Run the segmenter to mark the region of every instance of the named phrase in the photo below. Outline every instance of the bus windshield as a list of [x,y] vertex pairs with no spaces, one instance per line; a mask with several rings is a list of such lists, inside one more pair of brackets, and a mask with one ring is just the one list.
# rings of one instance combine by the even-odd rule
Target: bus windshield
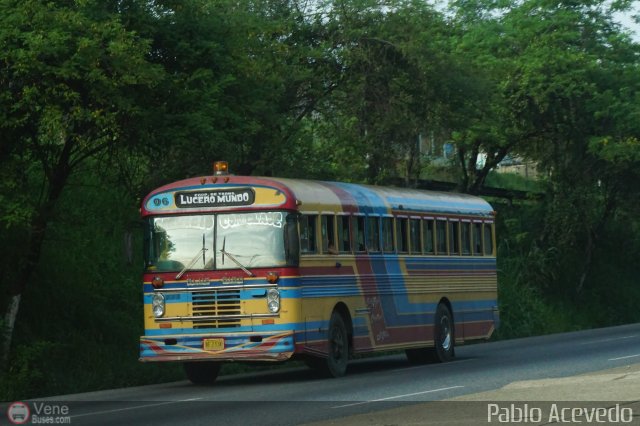
[[275,211],[260,212],[150,217],[145,234],[145,261],[147,269],[158,271],[215,270],[238,269],[240,264],[244,268],[296,266],[298,257],[296,216],[287,212]]

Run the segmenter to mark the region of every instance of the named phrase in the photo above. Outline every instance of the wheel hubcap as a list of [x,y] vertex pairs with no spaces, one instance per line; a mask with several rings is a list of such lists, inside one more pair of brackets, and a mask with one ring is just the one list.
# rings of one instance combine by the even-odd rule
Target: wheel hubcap
[[444,350],[447,351],[451,348],[451,329],[449,320],[446,316],[441,319],[441,345]]
[[344,340],[342,332],[338,329],[334,329],[332,336],[332,351],[334,359],[341,359],[344,352]]

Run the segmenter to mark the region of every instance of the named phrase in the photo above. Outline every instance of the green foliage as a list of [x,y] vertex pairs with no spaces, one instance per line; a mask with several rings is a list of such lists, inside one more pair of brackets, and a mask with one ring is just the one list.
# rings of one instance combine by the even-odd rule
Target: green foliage
[[[508,153],[525,155],[536,160],[539,166],[561,177],[565,168],[591,169],[592,165],[585,154],[589,138],[612,135],[613,128],[629,136],[637,133],[632,117],[637,115],[638,78],[629,76],[638,72],[638,46],[622,33],[613,18],[614,10],[609,3],[602,1],[564,3],[559,1],[535,0],[507,3],[479,1],[454,2],[456,19],[463,27],[457,46],[460,51],[469,55],[472,61],[485,70],[484,80],[488,91],[477,112],[469,114],[470,126],[458,129],[456,141],[461,155],[464,178],[471,181],[466,187],[473,191],[489,170]],[[475,171],[475,158],[480,149],[487,154],[487,161],[481,171]],[[590,170],[592,176],[599,176],[595,170]]]
[[504,173],[492,172],[488,174],[485,185],[494,188],[499,188],[512,189],[526,191],[533,193],[539,193],[543,191],[543,186],[542,182],[513,173]]
[[[142,321],[142,298],[139,280],[142,250],[135,203],[120,187],[107,184],[89,170],[74,178],[60,202],[43,248],[42,257],[34,276],[34,284],[23,293],[10,367],[0,382],[0,394],[3,400],[46,395],[70,393],[116,386],[128,386],[181,377],[179,368],[140,365],[137,360],[139,337],[143,332]],[[130,233],[134,235],[133,258],[130,263],[126,256],[124,237]]]
[[14,358],[8,371],[3,374],[0,378],[0,398],[5,401],[15,400],[30,395],[37,395],[40,390],[46,387],[46,379],[42,371],[44,366],[43,362],[50,357],[55,345],[51,342],[43,341],[36,341],[27,346],[19,345],[15,351]]
[[595,251],[591,267],[582,292],[577,295],[574,290],[576,276],[582,272],[583,262],[581,247],[576,251],[564,238],[574,235],[570,229],[554,240],[562,246],[550,246],[542,240],[542,229],[549,220],[545,215],[545,203],[525,203],[510,205],[494,204],[498,211],[498,235],[499,303],[501,314],[501,327],[497,334],[498,338],[509,338],[535,335],[636,322],[640,319],[637,305],[640,301],[640,290],[636,284],[635,260],[640,253],[640,224],[634,216],[619,217],[610,223],[603,232],[605,236]]

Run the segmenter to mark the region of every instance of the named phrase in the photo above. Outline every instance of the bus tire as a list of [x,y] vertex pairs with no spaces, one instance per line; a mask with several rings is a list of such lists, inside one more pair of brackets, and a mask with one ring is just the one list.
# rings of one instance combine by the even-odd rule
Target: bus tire
[[349,339],[347,329],[342,315],[335,310],[331,316],[328,331],[328,355],[324,362],[324,371],[328,377],[341,377],[345,375],[348,363],[349,355]]
[[432,348],[431,355],[432,360],[436,362],[447,362],[452,360],[455,355],[455,340],[453,316],[446,304],[440,303],[437,308],[434,323],[434,347]]
[[411,364],[424,364],[438,362],[447,362],[453,359],[454,355],[454,344],[455,340],[453,332],[453,321],[451,313],[447,306],[441,303],[437,307],[434,319],[434,328],[433,347],[423,348],[411,348],[405,350],[406,357]]
[[216,381],[221,367],[221,363],[210,361],[205,361],[201,362],[186,362],[182,364],[187,377],[193,384],[200,385],[212,385]]

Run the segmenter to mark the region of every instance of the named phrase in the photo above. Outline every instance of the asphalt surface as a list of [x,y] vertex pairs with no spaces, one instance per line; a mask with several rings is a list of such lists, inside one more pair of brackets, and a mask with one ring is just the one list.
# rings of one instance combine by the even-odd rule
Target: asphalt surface
[[406,425],[462,425],[485,424],[589,424],[640,424],[640,363],[582,375],[560,378],[518,381],[506,385],[496,390],[465,395],[440,402],[431,402],[319,422],[309,423],[305,426],[379,426]]
[[[38,408],[42,414],[43,403],[53,409],[67,410],[70,424],[79,425],[232,425],[276,426],[308,424],[317,425],[407,425],[548,424],[587,423],[605,410],[607,424],[640,424],[638,401],[640,397],[640,323],[623,326],[463,346],[456,348],[456,361],[442,364],[410,365],[403,354],[356,360],[350,363],[347,376],[339,379],[322,379],[305,367],[253,372],[221,377],[214,386],[195,386],[185,381],[52,397],[26,402],[34,413]],[[631,422],[610,422],[612,415],[628,415],[631,408]],[[575,416],[568,421],[554,414],[567,413]],[[0,424],[6,423],[6,416],[0,416]]]

